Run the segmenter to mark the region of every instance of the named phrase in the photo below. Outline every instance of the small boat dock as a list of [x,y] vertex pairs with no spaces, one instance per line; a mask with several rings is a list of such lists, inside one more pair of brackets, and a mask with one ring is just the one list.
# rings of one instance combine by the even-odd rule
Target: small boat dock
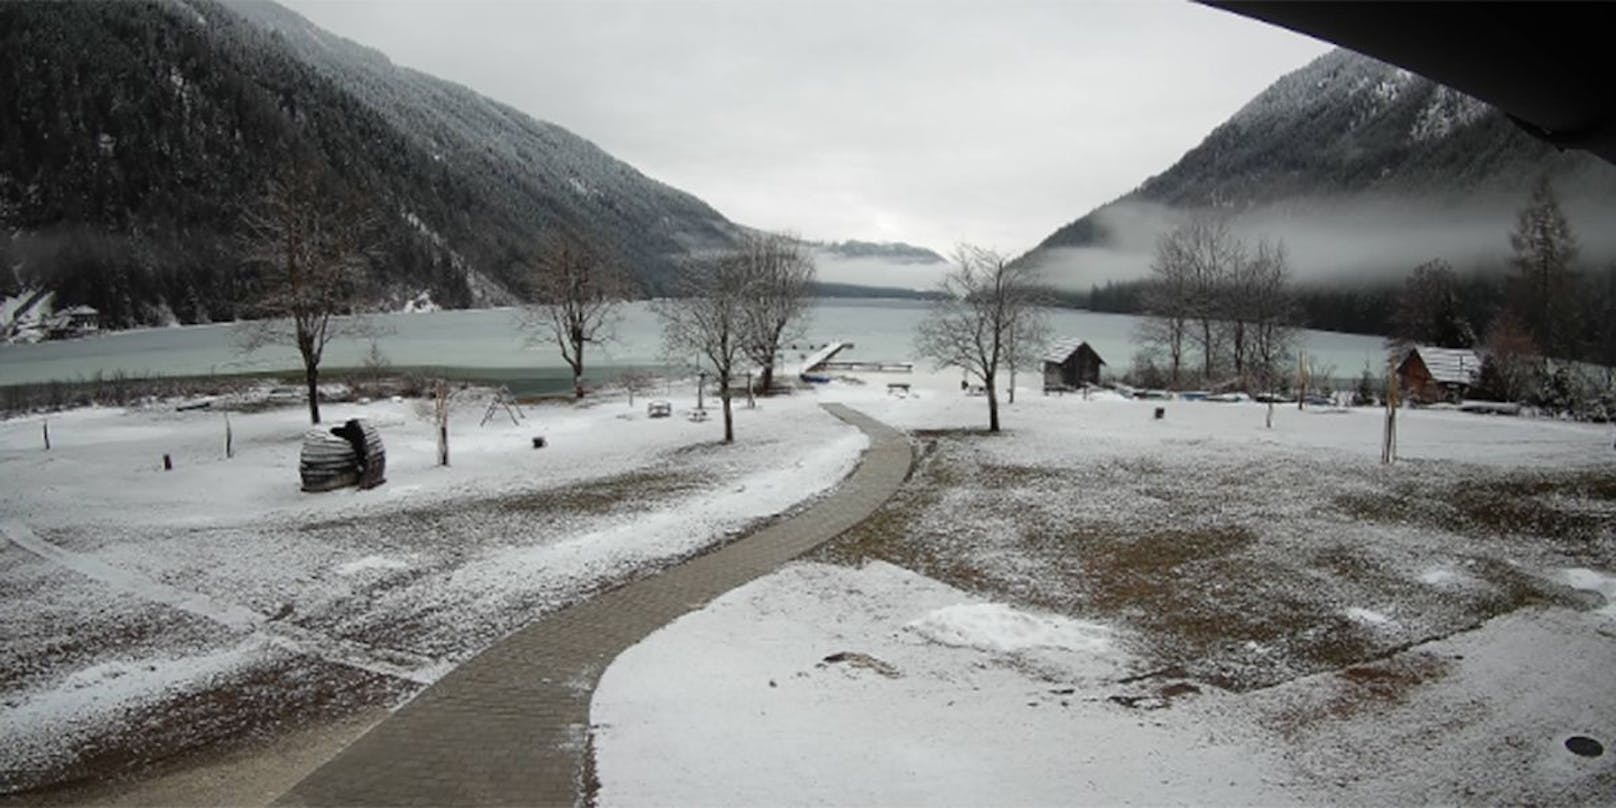
[[823,373],[829,371],[858,372],[913,373],[913,362],[864,360],[837,360],[836,356],[843,351],[854,348],[854,344],[850,342],[833,341],[816,349],[804,358],[799,373],[801,375]]

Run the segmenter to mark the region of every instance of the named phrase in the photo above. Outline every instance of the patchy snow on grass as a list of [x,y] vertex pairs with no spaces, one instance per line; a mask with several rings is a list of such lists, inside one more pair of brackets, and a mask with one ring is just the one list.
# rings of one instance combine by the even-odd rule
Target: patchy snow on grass
[[373,571],[398,570],[406,569],[411,565],[408,560],[376,554],[371,554],[355,560],[343,563],[335,567],[334,571],[337,575],[346,577]]
[[1047,648],[1104,653],[1112,647],[1112,631],[1106,626],[1059,616],[1033,614],[999,603],[957,605],[936,610],[904,627],[929,640],[945,645],[978,649],[1002,654],[1040,648]]
[[[94,675],[105,665],[154,666],[150,699],[171,703],[197,691],[177,685],[175,660],[242,643],[273,649],[244,663],[251,668],[221,688],[273,688],[263,665],[300,664],[331,683],[299,685],[298,700],[343,703],[342,681],[393,681],[366,691],[391,697],[429,682],[512,629],[599,589],[695,554],[835,486],[854,466],[868,442],[860,432],[821,409],[815,396],[805,393],[736,409],[736,444],[720,444],[721,423],[646,418],[643,409],[606,396],[583,405],[532,405],[518,424],[503,416],[480,426],[488,401],[469,398],[452,415],[450,467],[437,466],[434,426],[413,400],[323,406],[328,424],[364,416],[380,429],[387,453],[387,483],[377,489],[310,494],[298,490],[298,456],[307,413],[299,407],[229,414],[235,456],[223,456],[224,414],[157,404],[132,409],[90,408],[49,415],[51,449],[43,447],[41,417],[0,421],[0,474],[23,484],[0,487],[0,585],[20,595],[0,605],[13,640],[0,667],[0,698],[28,707],[41,721],[73,719],[75,735],[31,735],[29,759],[74,760],[73,749],[125,745],[139,755],[141,729],[117,718],[146,697]],[[209,693],[227,704],[239,699],[303,709],[273,692]],[[85,701],[44,696],[74,676],[93,676],[76,694],[101,693]],[[36,768],[0,744],[0,769]],[[250,730],[224,719],[205,731],[236,734]],[[36,778],[1,790],[49,783],[49,772]],[[532,449],[533,436],[545,436],[546,448]]]
[[79,745],[93,744],[101,729],[130,711],[162,701],[181,698],[214,685],[215,681],[262,661],[269,652],[263,639],[255,638],[229,646],[178,656],[161,655],[136,658],[114,658],[74,671],[55,683],[20,693],[7,693],[0,729],[0,748],[4,749],[0,791],[21,774],[67,763],[77,757]]
[[1284,751],[1285,765],[1276,776],[1294,784],[1296,799],[1304,803],[1370,804],[1607,804],[1616,786],[1616,755],[1582,759],[1563,745],[1571,735],[1589,735],[1609,745],[1616,736],[1616,681],[1608,673],[1616,663],[1616,642],[1597,629],[1602,616],[1565,609],[1526,609],[1490,620],[1478,629],[1415,647],[1386,660],[1295,680],[1241,697],[1241,709],[1276,733],[1273,747]]
[[1473,582],[1472,578],[1448,566],[1436,566],[1422,572],[1418,577],[1421,582],[1432,586],[1443,587],[1459,587]]
[[1604,598],[1605,603],[1597,609],[1598,613],[1610,617],[1616,617],[1616,575],[1585,568],[1573,568],[1561,571],[1561,577],[1567,585],[1575,589],[1596,592]]
[[1348,607],[1342,611],[1351,620],[1373,627],[1387,626],[1393,622],[1392,618],[1380,612],[1359,607]]
[[[1264,750],[1245,744],[1242,727],[1214,722],[1219,697],[1181,701],[1175,709],[1144,713],[1106,699],[1114,690],[1106,678],[1030,670],[1002,650],[1078,646],[1082,657],[1103,656],[1125,667],[1130,657],[1111,642],[1094,642],[1103,627],[1068,625],[1004,608],[892,565],[875,562],[859,569],[799,562],[725,595],[626,651],[605,671],[591,705],[600,805],[854,805],[1218,804],[1275,801],[1282,795],[1263,779]],[[937,644],[908,626],[920,624],[968,635],[989,648]]]
[[1091,647],[1083,653],[1115,660],[1117,669],[1100,677],[1030,667],[992,642],[940,645],[910,627],[937,624],[974,638],[1045,635],[1050,624],[888,564],[875,561],[860,568],[799,562],[736,590],[671,624],[619,656],[603,674],[590,713],[600,805],[896,805],[1533,803],[1552,795],[1567,802],[1602,802],[1616,781],[1616,758],[1580,759],[1563,746],[1567,736],[1583,734],[1607,741],[1616,729],[1616,685],[1606,673],[1616,661],[1616,645],[1593,629],[1600,617],[1566,609],[1531,609],[1490,620],[1478,630],[1407,649],[1385,659],[1245,693],[1156,683],[1141,692],[1136,660],[1116,642]]

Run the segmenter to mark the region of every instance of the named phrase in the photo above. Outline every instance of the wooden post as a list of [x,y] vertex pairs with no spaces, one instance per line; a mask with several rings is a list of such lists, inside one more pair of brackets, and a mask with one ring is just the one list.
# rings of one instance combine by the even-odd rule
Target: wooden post
[[706,375],[706,371],[699,371],[698,376],[697,401],[697,411],[704,410],[703,392]]
[[449,397],[448,384],[440,378],[435,385],[435,411],[437,426],[438,466],[449,466],[448,414],[449,410],[448,401]]
[[1396,412],[1398,401],[1397,379],[1392,361],[1389,360],[1387,373],[1386,418],[1383,437],[1382,456],[1382,464],[1389,464],[1395,461],[1396,455]]
[[1303,409],[1307,393],[1308,383],[1306,364],[1306,349],[1299,351],[1298,358],[1298,371],[1297,375],[1298,383],[1298,410]]
[[44,444],[44,449],[48,452],[51,448],[50,435],[48,425],[48,419],[44,419],[42,422],[42,428]]
[[225,430],[225,451],[227,459],[233,458],[233,435],[228,412],[224,414]]

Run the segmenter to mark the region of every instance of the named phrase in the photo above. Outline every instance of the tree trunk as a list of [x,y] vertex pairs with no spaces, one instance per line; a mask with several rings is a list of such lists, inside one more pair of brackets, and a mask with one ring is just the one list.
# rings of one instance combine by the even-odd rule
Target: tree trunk
[[316,365],[305,360],[305,370],[309,412],[312,424],[319,425],[321,421],[318,398],[318,370]]
[[722,403],[724,426],[724,443],[733,443],[734,435],[729,377],[727,373],[719,375],[720,393]]
[[582,376],[584,368],[583,358],[584,344],[580,341],[574,343],[574,352],[575,360],[569,361],[573,374],[573,383],[575,399],[581,399],[585,396],[582,384]]
[[762,366],[760,378],[759,389],[766,395],[772,387],[773,369],[773,363],[771,362]]
[[1209,321],[1203,321],[1202,325],[1203,339],[1203,362],[1204,368],[1203,373],[1205,382],[1211,380],[1213,373],[1213,357],[1214,353],[1211,335],[1211,325]]
[[997,395],[994,374],[989,374],[984,378],[989,406],[989,431],[995,433],[1000,432],[1000,426]]

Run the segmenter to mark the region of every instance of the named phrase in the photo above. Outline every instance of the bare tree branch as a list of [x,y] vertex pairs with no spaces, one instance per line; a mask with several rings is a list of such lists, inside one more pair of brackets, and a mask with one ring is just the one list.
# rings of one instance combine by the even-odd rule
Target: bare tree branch
[[246,327],[241,348],[246,351],[289,342],[296,347],[304,365],[311,423],[319,423],[318,370],[326,347],[335,337],[371,334],[371,326],[358,312],[373,251],[374,221],[355,201],[338,192],[318,164],[301,160],[284,168],[268,184],[257,206],[245,212],[241,229],[246,263],[256,270],[247,311],[260,320]]
[[575,398],[584,397],[585,346],[612,340],[622,304],[632,292],[632,281],[623,267],[615,258],[605,255],[586,241],[572,235],[559,235],[552,238],[543,251],[532,275],[533,303],[523,308],[522,327],[532,335],[543,335],[557,344],[563,359],[572,371]]
[[788,234],[754,233],[744,237],[738,252],[747,266],[753,298],[746,310],[743,327],[747,334],[745,350],[748,359],[761,368],[761,387],[765,392],[772,386],[774,367],[782,342],[801,335],[808,309],[808,292],[815,276],[815,266],[811,251],[800,239]]
[[672,356],[697,355],[715,374],[723,406],[725,443],[733,442],[734,436],[730,385],[750,343],[747,328],[749,306],[756,300],[755,280],[743,251],[735,251],[698,257],[687,264],[679,285],[680,296],[656,301],[652,306],[663,320],[665,349]]
[[999,369],[1016,361],[1024,366],[1035,357],[1046,333],[1034,271],[1027,265],[1013,265],[1000,253],[962,243],[952,255],[957,266],[945,276],[940,289],[944,297],[935,303],[930,314],[916,330],[916,351],[934,361],[937,367],[957,366],[980,379],[986,389],[989,406],[989,430],[995,432],[1000,430],[996,384]]

